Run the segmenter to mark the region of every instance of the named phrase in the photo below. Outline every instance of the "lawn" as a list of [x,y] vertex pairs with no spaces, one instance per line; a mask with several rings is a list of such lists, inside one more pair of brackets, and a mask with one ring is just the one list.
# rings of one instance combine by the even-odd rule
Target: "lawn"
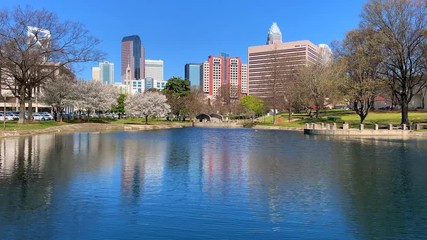
[[18,124],[17,121],[6,121],[6,125],[5,129],[3,126],[3,122],[1,122],[1,125],[0,130],[12,131],[19,130],[36,130],[43,129],[56,126],[60,126],[65,124],[67,123],[60,123],[53,121],[35,121],[31,123],[27,124]]
[[[288,113],[282,113],[278,114],[277,119],[277,125],[287,127],[292,127],[303,128],[305,125],[305,123],[316,123],[318,122],[331,123],[335,122],[339,124],[343,122],[347,122],[353,127],[358,126],[360,122],[360,118],[354,111],[348,110],[327,110],[321,112],[321,117],[318,119],[314,118],[310,118],[307,114],[293,114],[293,120],[290,122],[288,122]],[[401,113],[396,111],[380,111],[376,112],[370,112],[365,120],[365,125],[368,127],[374,125],[372,124],[386,125],[390,123],[394,125],[400,124],[401,120]],[[409,112],[410,122],[414,122],[418,123],[427,124],[427,112],[418,111]],[[258,119],[258,124],[263,125],[272,125],[273,116],[269,116],[267,117]]]
[[[360,122],[359,116],[352,111],[346,110],[327,110],[321,112],[321,118],[318,119],[309,117],[306,113],[298,114],[293,114],[293,118],[291,122],[288,122],[288,113],[281,113],[277,115],[277,124],[274,126],[280,126],[292,128],[304,128],[306,123],[331,123],[336,122],[339,126],[343,122],[348,122],[352,128],[356,128]],[[5,131],[23,130],[33,130],[44,129],[49,127],[60,126],[66,124],[72,124],[88,122],[87,120],[78,119],[61,123],[53,121],[38,121],[28,124],[17,124],[17,121],[7,121]],[[401,116],[401,112],[382,111],[377,112],[370,112],[365,121],[365,128],[372,128],[375,123],[379,124],[380,126],[384,127],[390,123],[394,125],[400,124]],[[132,118],[112,120],[110,119],[98,119],[90,119],[89,122],[113,124],[145,124],[145,119],[141,118]],[[411,122],[421,123],[424,125],[424,129],[427,129],[427,112],[417,111],[409,112],[409,118]],[[183,126],[191,126],[191,122],[173,121],[168,121],[160,119],[151,119],[150,117],[148,124],[151,125],[163,124],[167,125],[172,124],[179,124]],[[272,126],[272,116],[268,116],[266,117],[261,117],[257,119],[257,125],[263,125]],[[1,126],[0,130],[3,130],[3,126]]]

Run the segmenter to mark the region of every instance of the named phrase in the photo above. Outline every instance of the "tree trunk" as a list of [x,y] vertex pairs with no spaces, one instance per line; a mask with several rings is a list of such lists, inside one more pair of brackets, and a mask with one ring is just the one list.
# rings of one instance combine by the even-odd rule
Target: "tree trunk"
[[273,109],[273,124],[276,124],[276,111],[277,110]]
[[56,120],[57,122],[61,122],[63,121],[62,116],[62,115],[64,111],[62,108],[56,108]]
[[19,99],[19,117],[18,124],[23,124],[27,122],[25,118],[25,100],[23,100]]
[[408,112],[409,108],[408,107],[408,103],[407,101],[402,99],[401,106],[402,110],[401,108],[401,124],[407,124],[405,125],[409,126],[409,121]]
[[361,113],[359,114],[360,118],[360,123],[363,124],[364,124],[364,122],[367,116],[367,114]]
[[28,122],[32,122],[33,120],[33,116],[32,103],[32,99],[30,98],[28,102]]
[[320,105],[318,104],[316,104],[316,118],[319,118],[320,114]]
[[19,102],[19,117],[18,124],[22,124],[27,123],[26,119],[25,118],[25,87],[21,87],[21,89],[19,91],[19,98],[18,96]]
[[147,126],[148,122],[148,116],[145,116],[145,123]]

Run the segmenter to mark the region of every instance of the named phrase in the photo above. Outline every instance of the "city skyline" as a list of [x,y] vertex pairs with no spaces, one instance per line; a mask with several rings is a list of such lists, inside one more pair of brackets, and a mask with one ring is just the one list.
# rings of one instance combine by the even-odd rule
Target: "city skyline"
[[[87,1],[59,2],[51,0],[38,1],[34,0],[7,0],[2,2],[2,9],[11,9],[19,5],[23,7],[28,5],[35,9],[45,9],[55,13],[62,20],[68,20],[80,22],[86,26],[90,33],[102,41],[98,48],[108,54],[105,58],[99,60],[115,63],[121,63],[121,40],[124,36],[139,35],[142,43],[146,50],[146,59],[160,59],[164,61],[164,80],[174,76],[184,77],[184,68],[185,64],[194,62],[201,63],[212,53],[225,52],[241,58],[243,63],[247,63],[247,51],[249,46],[255,46],[265,44],[267,34],[273,22],[277,22],[283,35],[283,42],[295,41],[307,39],[316,44],[329,44],[335,40],[342,40],[346,32],[357,27],[360,19],[359,15],[366,0],[360,0],[345,2],[335,0],[325,1],[320,4],[315,4],[311,1],[271,1],[267,4],[260,1],[249,2],[245,1],[236,1],[230,2],[220,1],[215,4],[209,5],[196,1],[175,2],[175,1],[150,2],[130,1],[125,4],[103,4],[99,1]],[[92,62],[79,65],[76,69],[81,70],[76,74],[80,78],[90,80],[92,76],[92,69],[97,63]],[[119,82],[121,78],[121,69],[115,69],[115,81]],[[221,17],[215,17],[212,12],[221,12]]]

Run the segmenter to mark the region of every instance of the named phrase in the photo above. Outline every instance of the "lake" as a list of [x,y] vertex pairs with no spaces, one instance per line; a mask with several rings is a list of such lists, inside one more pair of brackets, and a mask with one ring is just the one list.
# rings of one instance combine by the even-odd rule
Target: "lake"
[[346,137],[308,136],[298,132],[243,129],[219,129],[185,128],[179,129],[133,132],[113,132],[40,135],[29,137],[0,139],[0,239],[427,239],[427,139],[350,138]]

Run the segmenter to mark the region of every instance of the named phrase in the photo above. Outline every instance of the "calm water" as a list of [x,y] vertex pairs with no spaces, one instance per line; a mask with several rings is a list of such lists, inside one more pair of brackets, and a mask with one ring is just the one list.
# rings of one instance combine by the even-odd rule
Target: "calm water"
[[83,133],[0,139],[0,239],[427,239],[427,140],[354,139],[305,136],[301,133],[282,131],[267,131],[188,128],[184,129],[138,132]]

